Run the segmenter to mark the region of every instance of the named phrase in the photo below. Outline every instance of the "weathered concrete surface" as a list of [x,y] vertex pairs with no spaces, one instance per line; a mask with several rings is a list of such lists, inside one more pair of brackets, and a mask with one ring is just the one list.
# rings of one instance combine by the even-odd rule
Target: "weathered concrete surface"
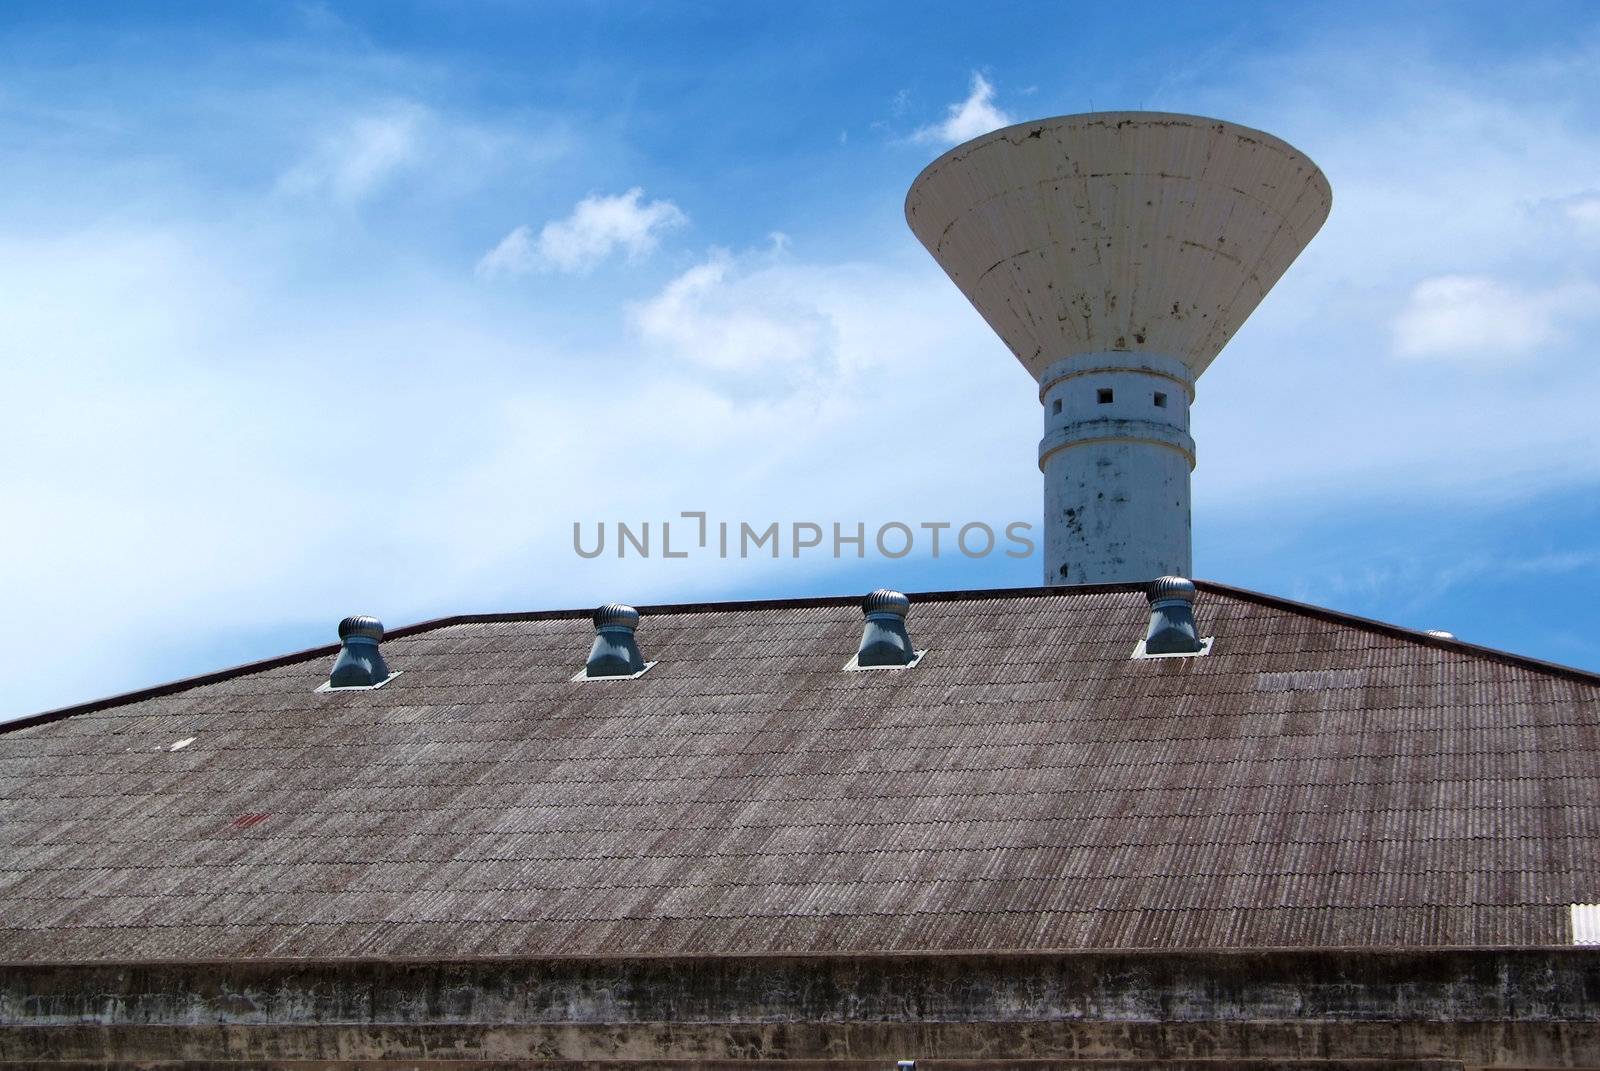
[[1150,354],[1094,353],[1055,362],[1043,375],[1040,396],[1044,411],[1044,432],[1038,452],[1044,478],[1044,574],[1047,585],[1070,585],[1095,577],[1105,581],[1140,582],[1164,575],[1191,575],[1190,475],[1195,463],[1194,442],[1188,433],[1192,378],[1183,362]]
[[337,1067],[375,1059],[564,1063],[779,1063],[798,1058],[831,1066],[874,1065],[886,1069],[908,1053],[917,1054],[919,1069],[953,1058],[993,1067],[1047,1059],[1058,1063],[1120,1061],[1162,1066],[1174,1061],[1206,1062],[1212,1066],[1254,1066],[1263,1061],[1342,1065],[1348,1061],[1538,1068],[1588,1066],[1576,1053],[1593,1053],[1600,1031],[1589,1026],[1476,1024],[1446,1028],[1424,1024],[1363,1023],[1338,1026],[1274,1023],[1190,1024],[1115,1024],[1062,1022],[1043,1024],[853,1024],[847,1027],[814,1024],[710,1025],[638,1024],[624,1027],[577,1024],[508,1027],[471,1025],[83,1027],[7,1031],[0,1061],[99,1060],[122,1066],[173,1059],[209,1064],[252,1063],[276,1066],[313,1062]]
[[132,1067],[186,1061],[200,1065],[356,1067],[375,1060],[500,1066],[679,1065],[786,1063],[796,1066],[883,1067],[914,1057],[920,1066],[1070,1066],[1084,1061],[1141,1066],[1263,1067],[1311,1063],[1331,1066],[1600,1067],[1600,950],[1025,955],[972,957],[736,958],[697,960],[274,963],[12,966],[0,984],[0,1062],[10,1065],[71,1062]]

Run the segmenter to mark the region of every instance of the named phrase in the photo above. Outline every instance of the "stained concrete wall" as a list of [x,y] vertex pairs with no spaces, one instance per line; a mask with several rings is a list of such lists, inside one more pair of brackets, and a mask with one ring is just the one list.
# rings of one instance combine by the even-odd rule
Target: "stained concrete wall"
[[177,1060],[209,1065],[356,1067],[389,1060],[408,1066],[705,1066],[890,1067],[897,1059],[918,1059],[919,1069],[1078,1066],[1085,1060],[1131,1067],[1449,1067],[1600,1067],[1600,950],[1519,951],[937,957],[763,958],[702,960],[397,962],[12,966],[0,982],[0,1063],[137,1066]]

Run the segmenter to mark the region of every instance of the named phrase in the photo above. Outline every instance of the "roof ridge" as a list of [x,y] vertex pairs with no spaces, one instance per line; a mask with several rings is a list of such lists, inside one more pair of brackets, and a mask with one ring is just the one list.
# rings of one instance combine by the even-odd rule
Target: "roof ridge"
[[[1600,673],[1443,637],[1377,620],[1209,580],[1194,581],[1201,590],[1395,638],[1475,656],[1585,684],[1600,686]],[[73,716],[155,698],[320,657],[336,656],[341,645],[332,643],[233,666],[16,718],[0,724],[0,734],[63,720]],[[908,593],[915,602],[945,602],[963,599],[995,599],[1141,592],[1147,587],[1141,582],[1027,587],[956,589]],[[854,605],[862,594],[834,595],[639,605],[642,614],[679,614]],[[525,611],[455,614],[421,621],[385,631],[386,638],[404,638],[456,625],[589,618],[592,607]]]

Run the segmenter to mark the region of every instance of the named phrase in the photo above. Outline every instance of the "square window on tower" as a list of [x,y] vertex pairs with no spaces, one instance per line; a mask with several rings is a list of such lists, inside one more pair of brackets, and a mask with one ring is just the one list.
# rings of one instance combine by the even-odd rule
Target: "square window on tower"
[[1097,392],[1098,404],[1109,404],[1113,402],[1113,390],[1109,388],[1100,388]]

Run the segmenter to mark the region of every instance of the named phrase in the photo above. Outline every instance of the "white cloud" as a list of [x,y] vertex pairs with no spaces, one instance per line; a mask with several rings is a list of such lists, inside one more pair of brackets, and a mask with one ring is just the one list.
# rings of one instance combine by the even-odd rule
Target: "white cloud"
[[632,309],[632,320],[640,336],[649,345],[687,363],[713,372],[763,376],[774,382],[792,383],[796,377],[807,378],[825,372],[832,357],[833,326],[812,297],[785,284],[786,271],[771,265],[752,269],[748,261],[741,263],[725,250],[713,250],[706,260],[674,278],[658,295]]
[[538,261],[537,253],[531,230],[527,225],[518,225],[477,262],[475,271],[480,277],[495,278],[500,276],[525,274],[533,269]]
[[424,125],[430,118],[426,109],[410,104],[394,107],[378,113],[354,117],[335,130],[324,135],[313,152],[282,175],[278,184],[281,191],[296,195],[327,194],[340,201],[351,202],[367,198],[403,170],[418,163],[422,155],[420,144]]
[[620,246],[631,260],[643,257],[656,249],[659,233],[684,225],[688,219],[672,201],[662,200],[644,203],[642,188],[635,187],[618,196],[591,196],[581,200],[567,218],[545,224],[537,248],[541,258],[564,272],[588,271]]
[[580,200],[568,217],[546,223],[535,241],[527,225],[516,227],[478,262],[477,273],[485,277],[525,274],[536,269],[552,269],[578,275],[592,270],[614,252],[621,248],[630,261],[641,259],[656,249],[660,234],[687,224],[687,217],[671,200],[643,201],[643,190],[637,186],[618,196],[593,195]]
[[1445,275],[1423,280],[1413,288],[1406,306],[1393,322],[1395,351],[1403,357],[1496,363],[1520,359],[1565,339],[1567,323],[1595,313],[1600,306],[1600,288],[1582,281],[1541,290],[1527,290],[1485,275]]
[[973,72],[968,98],[948,106],[946,119],[942,122],[923,127],[912,135],[916,142],[954,144],[966,141],[1015,122],[1011,116],[994,105],[995,88],[981,73]]

